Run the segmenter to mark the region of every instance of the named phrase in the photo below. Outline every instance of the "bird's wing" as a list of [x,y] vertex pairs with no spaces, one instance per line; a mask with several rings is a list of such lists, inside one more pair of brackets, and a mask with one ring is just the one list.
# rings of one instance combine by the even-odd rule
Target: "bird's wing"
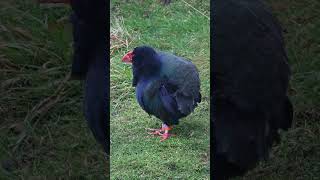
[[176,114],[177,112],[177,102],[175,98],[173,93],[169,91],[171,91],[171,89],[176,88],[174,85],[167,83],[166,84],[162,84],[159,90],[160,92],[159,96],[160,96],[161,101],[163,105],[166,110],[167,111],[172,114]]
[[[165,85],[167,80],[162,78],[157,78],[159,79],[154,79],[147,81],[145,85],[141,86],[141,84],[137,84],[137,99],[140,105],[148,114],[152,114],[158,117],[159,116],[160,118],[160,112],[162,112],[164,106],[162,102],[161,95],[161,90],[163,91],[164,97],[167,92],[167,91],[165,87],[169,86]],[[165,99],[170,97],[166,96]],[[163,87],[165,89],[160,89]],[[167,100],[169,103],[170,104],[169,100]]]
[[193,64],[190,63],[185,65],[180,68],[180,72],[173,76],[170,82],[174,84],[177,84],[178,88],[175,94],[175,98],[177,102],[178,109],[181,113],[186,115],[191,113],[200,101],[201,96],[200,93],[200,81],[199,74],[196,68]]
[[[193,110],[197,104],[197,102],[200,102],[199,98],[201,96],[199,92],[200,87],[198,74],[194,74],[193,73],[189,74],[186,74],[186,79],[168,79],[166,80],[164,85],[161,90],[162,95],[162,99],[168,99],[169,97],[173,100],[169,101],[171,106],[167,106],[166,108],[170,108],[173,109],[171,107],[173,103],[170,101],[174,101],[175,109],[176,112],[186,115],[190,114]],[[163,94],[166,89],[169,93]]]

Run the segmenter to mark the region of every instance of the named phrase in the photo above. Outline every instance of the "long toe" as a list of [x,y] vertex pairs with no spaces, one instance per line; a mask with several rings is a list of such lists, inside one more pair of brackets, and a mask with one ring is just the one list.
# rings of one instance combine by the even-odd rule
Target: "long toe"
[[155,131],[151,132],[148,132],[148,134],[153,135],[157,135],[161,136],[162,135],[161,131]]
[[168,138],[172,135],[168,133],[163,133],[161,137],[162,137],[160,141],[161,142],[166,141],[164,140],[170,139]]
[[162,134],[162,129],[155,129],[147,128],[148,132],[149,130],[148,134],[153,135],[157,135],[161,136]]
[[163,129],[156,129],[150,128],[146,128],[146,130],[151,131],[159,131]]

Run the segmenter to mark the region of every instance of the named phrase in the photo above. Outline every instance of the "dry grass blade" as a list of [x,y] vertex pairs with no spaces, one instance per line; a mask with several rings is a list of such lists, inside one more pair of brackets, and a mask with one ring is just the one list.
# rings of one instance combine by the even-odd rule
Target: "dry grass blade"
[[27,120],[31,120],[38,115],[41,114],[43,115],[45,113],[55,104],[59,101],[64,92],[66,83],[70,78],[70,73],[68,73],[62,81],[56,90],[52,95],[41,101],[35,106],[33,108],[27,115],[25,118],[25,122]]
[[13,32],[23,36],[25,38],[29,39],[29,40],[33,39],[33,38],[30,32],[29,32],[25,29],[20,28],[22,27],[11,27],[11,29]]
[[[26,116],[24,122],[30,121],[28,122],[31,122],[36,116],[39,119],[45,115],[52,107],[62,99],[65,93],[66,85],[67,81],[70,79],[70,73],[68,73],[65,77],[60,83],[55,92],[50,96],[44,99],[37,104],[32,109]],[[19,139],[15,145],[13,149],[14,153],[15,152],[21,143],[27,136],[26,132],[24,132]],[[34,123],[33,127],[34,129],[38,122],[38,121]]]
[[133,38],[132,38],[125,27],[124,22],[122,17],[113,17],[111,21],[110,38],[110,54],[111,56],[118,50],[124,47],[127,48],[128,48],[131,43]]
[[20,69],[19,66],[11,62],[9,59],[5,58],[5,57],[4,55],[0,55],[0,69],[2,70],[6,69],[6,70],[10,69],[14,70],[18,70]]
[[210,17],[206,15],[202,12],[194,7],[190,4],[183,0],[181,1],[183,2],[190,7],[205,17],[209,20],[210,20]]
[[2,82],[1,83],[0,88],[1,86],[1,90],[3,90],[9,87],[13,84],[17,83],[18,82],[23,78],[20,77],[16,77],[14,78],[8,79]]

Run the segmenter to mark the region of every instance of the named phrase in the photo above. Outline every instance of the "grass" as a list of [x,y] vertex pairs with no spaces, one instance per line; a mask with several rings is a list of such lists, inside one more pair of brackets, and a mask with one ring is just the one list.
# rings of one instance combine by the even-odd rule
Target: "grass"
[[[155,2],[150,0],[126,3],[120,0],[113,0],[111,4],[111,36],[115,38],[111,43],[111,47],[114,52],[111,56],[111,160],[111,179],[209,179],[209,107],[210,75],[209,62],[210,53],[209,42],[209,20],[188,5],[189,4],[206,15],[209,15],[209,1],[187,1],[187,5],[184,1],[175,1],[167,7],[157,1]],[[128,51],[137,46],[144,44],[191,59],[196,65],[200,71],[203,100],[194,113],[183,119],[173,131],[178,135],[160,144],[158,137],[148,137],[145,128],[159,128],[162,122],[154,117],[150,117],[141,109],[136,101],[134,89],[131,84],[132,78],[131,66],[121,63],[121,57]]]
[[1,81],[0,112],[1,119],[0,124],[0,179],[36,179],[59,178],[93,178],[97,179],[106,178],[106,163],[100,148],[96,143],[84,120],[82,109],[82,84],[77,81],[68,81],[68,76],[70,69],[72,49],[71,44],[71,27],[68,20],[70,9],[66,7],[40,7],[32,1],[25,0],[19,1],[0,1],[0,77]]
[[288,132],[283,134],[282,142],[273,149],[270,160],[263,163],[247,175],[244,179],[272,179],[276,180],[281,179],[296,179],[301,180],[308,179],[320,179],[320,93],[320,24],[320,3],[316,0],[304,1],[306,0],[268,0],[269,4],[273,7],[275,16],[278,17],[283,27],[286,31],[285,36],[288,54],[292,71],[290,96],[293,103],[295,112],[293,126]]

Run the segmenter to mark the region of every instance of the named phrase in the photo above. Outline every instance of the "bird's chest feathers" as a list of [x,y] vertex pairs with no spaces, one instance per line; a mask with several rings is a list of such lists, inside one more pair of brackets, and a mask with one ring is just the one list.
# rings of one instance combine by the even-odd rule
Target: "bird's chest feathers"
[[148,109],[152,108],[158,104],[159,104],[158,91],[158,89],[156,85],[155,87],[156,80],[154,79],[149,79],[147,80],[143,79],[141,80],[140,80],[136,87],[136,97],[139,104],[144,110],[148,111]]
[[143,97],[145,90],[145,88],[147,84],[146,82],[141,82],[137,84],[136,89],[136,98],[140,106],[142,106],[144,109],[144,101]]

